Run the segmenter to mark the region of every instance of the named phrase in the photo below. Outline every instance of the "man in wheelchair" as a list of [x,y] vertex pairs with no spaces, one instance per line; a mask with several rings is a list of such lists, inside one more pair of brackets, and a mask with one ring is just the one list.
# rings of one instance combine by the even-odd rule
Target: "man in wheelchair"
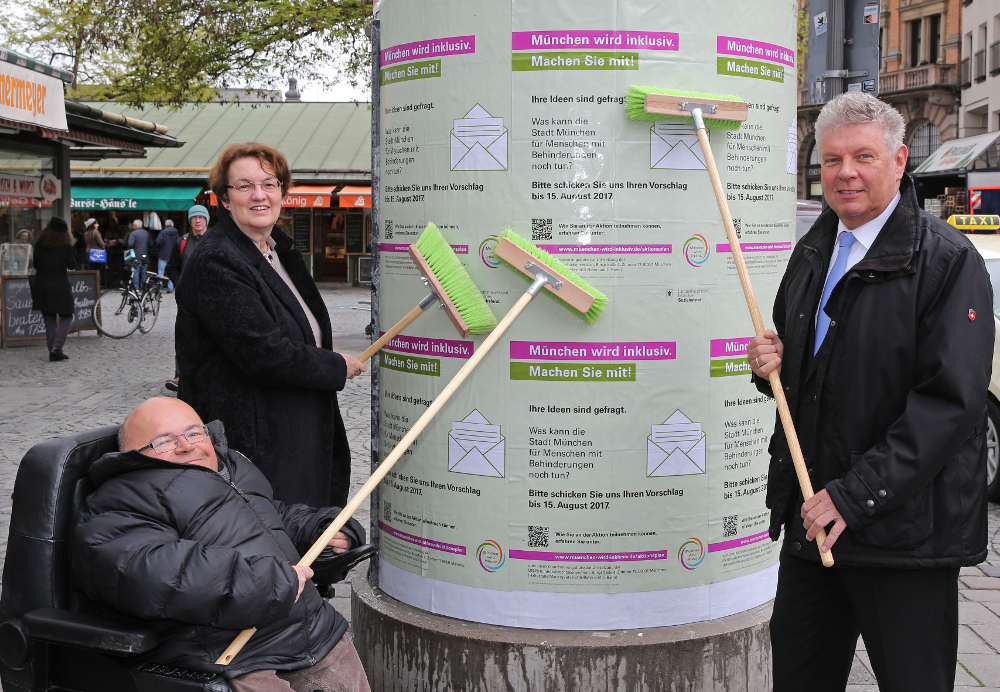
[[[153,398],[140,405],[129,416],[119,432],[119,452],[105,454],[91,465],[89,475],[97,489],[85,500],[69,546],[76,585],[91,602],[92,613],[139,617],[158,631],[159,646],[144,655],[146,660],[199,671],[222,673],[236,692],[331,691],[370,692],[364,670],[347,632],[348,622],[317,592],[311,568],[294,565],[340,510],[336,508],[317,509],[273,500],[271,486],[255,466],[240,453],[228,449],[219,423],[205,426],[191,407],[176,399]],[[353,518],[329,544],[339,554],[365,543],[365,531]],[[240,630],[251,627],[259,629],[228,668],[214,663]]]

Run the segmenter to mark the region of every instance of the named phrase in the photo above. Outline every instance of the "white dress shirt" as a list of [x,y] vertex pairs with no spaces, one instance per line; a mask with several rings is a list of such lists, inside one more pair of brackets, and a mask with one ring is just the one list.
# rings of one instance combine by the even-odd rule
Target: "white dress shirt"
[[[901,198],[901,194],[897,191],[895,196],[883,212],[874,219],[852,231],[846,228],[842,221],[838,221],[838,230],[834,245],[834,250],[824,279],[824,283],[829,276],[841,250],[840,237],[842,233],[849,232],[853,234],[856,241],[850,247],[844,275],[855,265],[863,259],[873,244],[889,217],[897,206]],[[819,312],[818,307],[814,319],[814,328]]]

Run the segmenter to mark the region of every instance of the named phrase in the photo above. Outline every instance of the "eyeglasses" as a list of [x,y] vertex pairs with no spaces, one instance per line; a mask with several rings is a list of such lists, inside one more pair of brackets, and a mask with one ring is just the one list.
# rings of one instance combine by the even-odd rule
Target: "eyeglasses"
[[248,194],[252,192],[256,186],[266,193],[274,193],[281,189],[282,185],[278,180],[267,180],[261,183],[256,183],[248,181],[239,181],[234,185],[227,185],[228,188],[243,194]]
[[196,426],[191,428],[183,433],[176,435],[166,435],[156,438],[149,444],[135,451],[142,452],[150,449],[157,454],[173,451],[177,446],[179,437],[184,437],[188,443],[193,444],[204,441],[210,437],[205,426]]

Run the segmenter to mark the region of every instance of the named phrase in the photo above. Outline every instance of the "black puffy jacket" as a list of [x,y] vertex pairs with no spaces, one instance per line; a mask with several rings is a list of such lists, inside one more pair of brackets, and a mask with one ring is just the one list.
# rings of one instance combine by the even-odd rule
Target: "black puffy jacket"
[[[329,654],[348,628],[345,619],[322,598],[310,580],[296,602],[298,580],[293,566],[339,511],[336,507],[318,510],[302,505],[288,505],[272,499],[271,487],[257,468],[239,453],[228,449],[218,423],[210,424],[218,458],[226,461],[232,481],[204,467],[166,462],[134,452],[107,454],[93,464],[89,474],[98,489],[87,498],[73,535],[72,564],[78,588],[95,603],[97,612],[111,611],[142,619],[159,630],[160,644],[146,658],[195,670],[223,673],[228,679],[258,669],[295,670],[311,666]],[[241,630],[252,626],[259,629],[228,668],[213,663]],[[364,530],[352,519],[344,529],[356,546],[364,543]]]
[[[841,565],[922,568],[974,565],[985,559],[987,543],[986,486],[986,396],[991,374],[995,335],[991,284],[983,259],[970,241],[954,228],[920,209],[908,175],[901,183],[901,200],[863,259],[837,284],[825,309],[833,321],[819,352],[813,357],[814,319],[837,233],[838,217],[828,208],[794,249],[774,303],[773,320],[784,347],[781,377],[815,491],[825,487],[848,526],[833,548],[834,559]],[[806,541],[800,510],[802,501],[783,430],[778,420],[772,440],[767,496],[773,541],[785,524],[785,551],[818,561],[817,544]],[[769,381],[753,376],[760,391],[771,395]]]

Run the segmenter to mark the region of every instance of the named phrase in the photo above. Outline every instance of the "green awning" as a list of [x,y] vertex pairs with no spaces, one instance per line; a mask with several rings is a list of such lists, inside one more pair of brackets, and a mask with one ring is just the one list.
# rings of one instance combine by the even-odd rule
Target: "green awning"
[[203,190],[203,186],[115,186],[73,185],[71,189],[71,210],[169,211],[185,211],[195,204],[195,199]]

